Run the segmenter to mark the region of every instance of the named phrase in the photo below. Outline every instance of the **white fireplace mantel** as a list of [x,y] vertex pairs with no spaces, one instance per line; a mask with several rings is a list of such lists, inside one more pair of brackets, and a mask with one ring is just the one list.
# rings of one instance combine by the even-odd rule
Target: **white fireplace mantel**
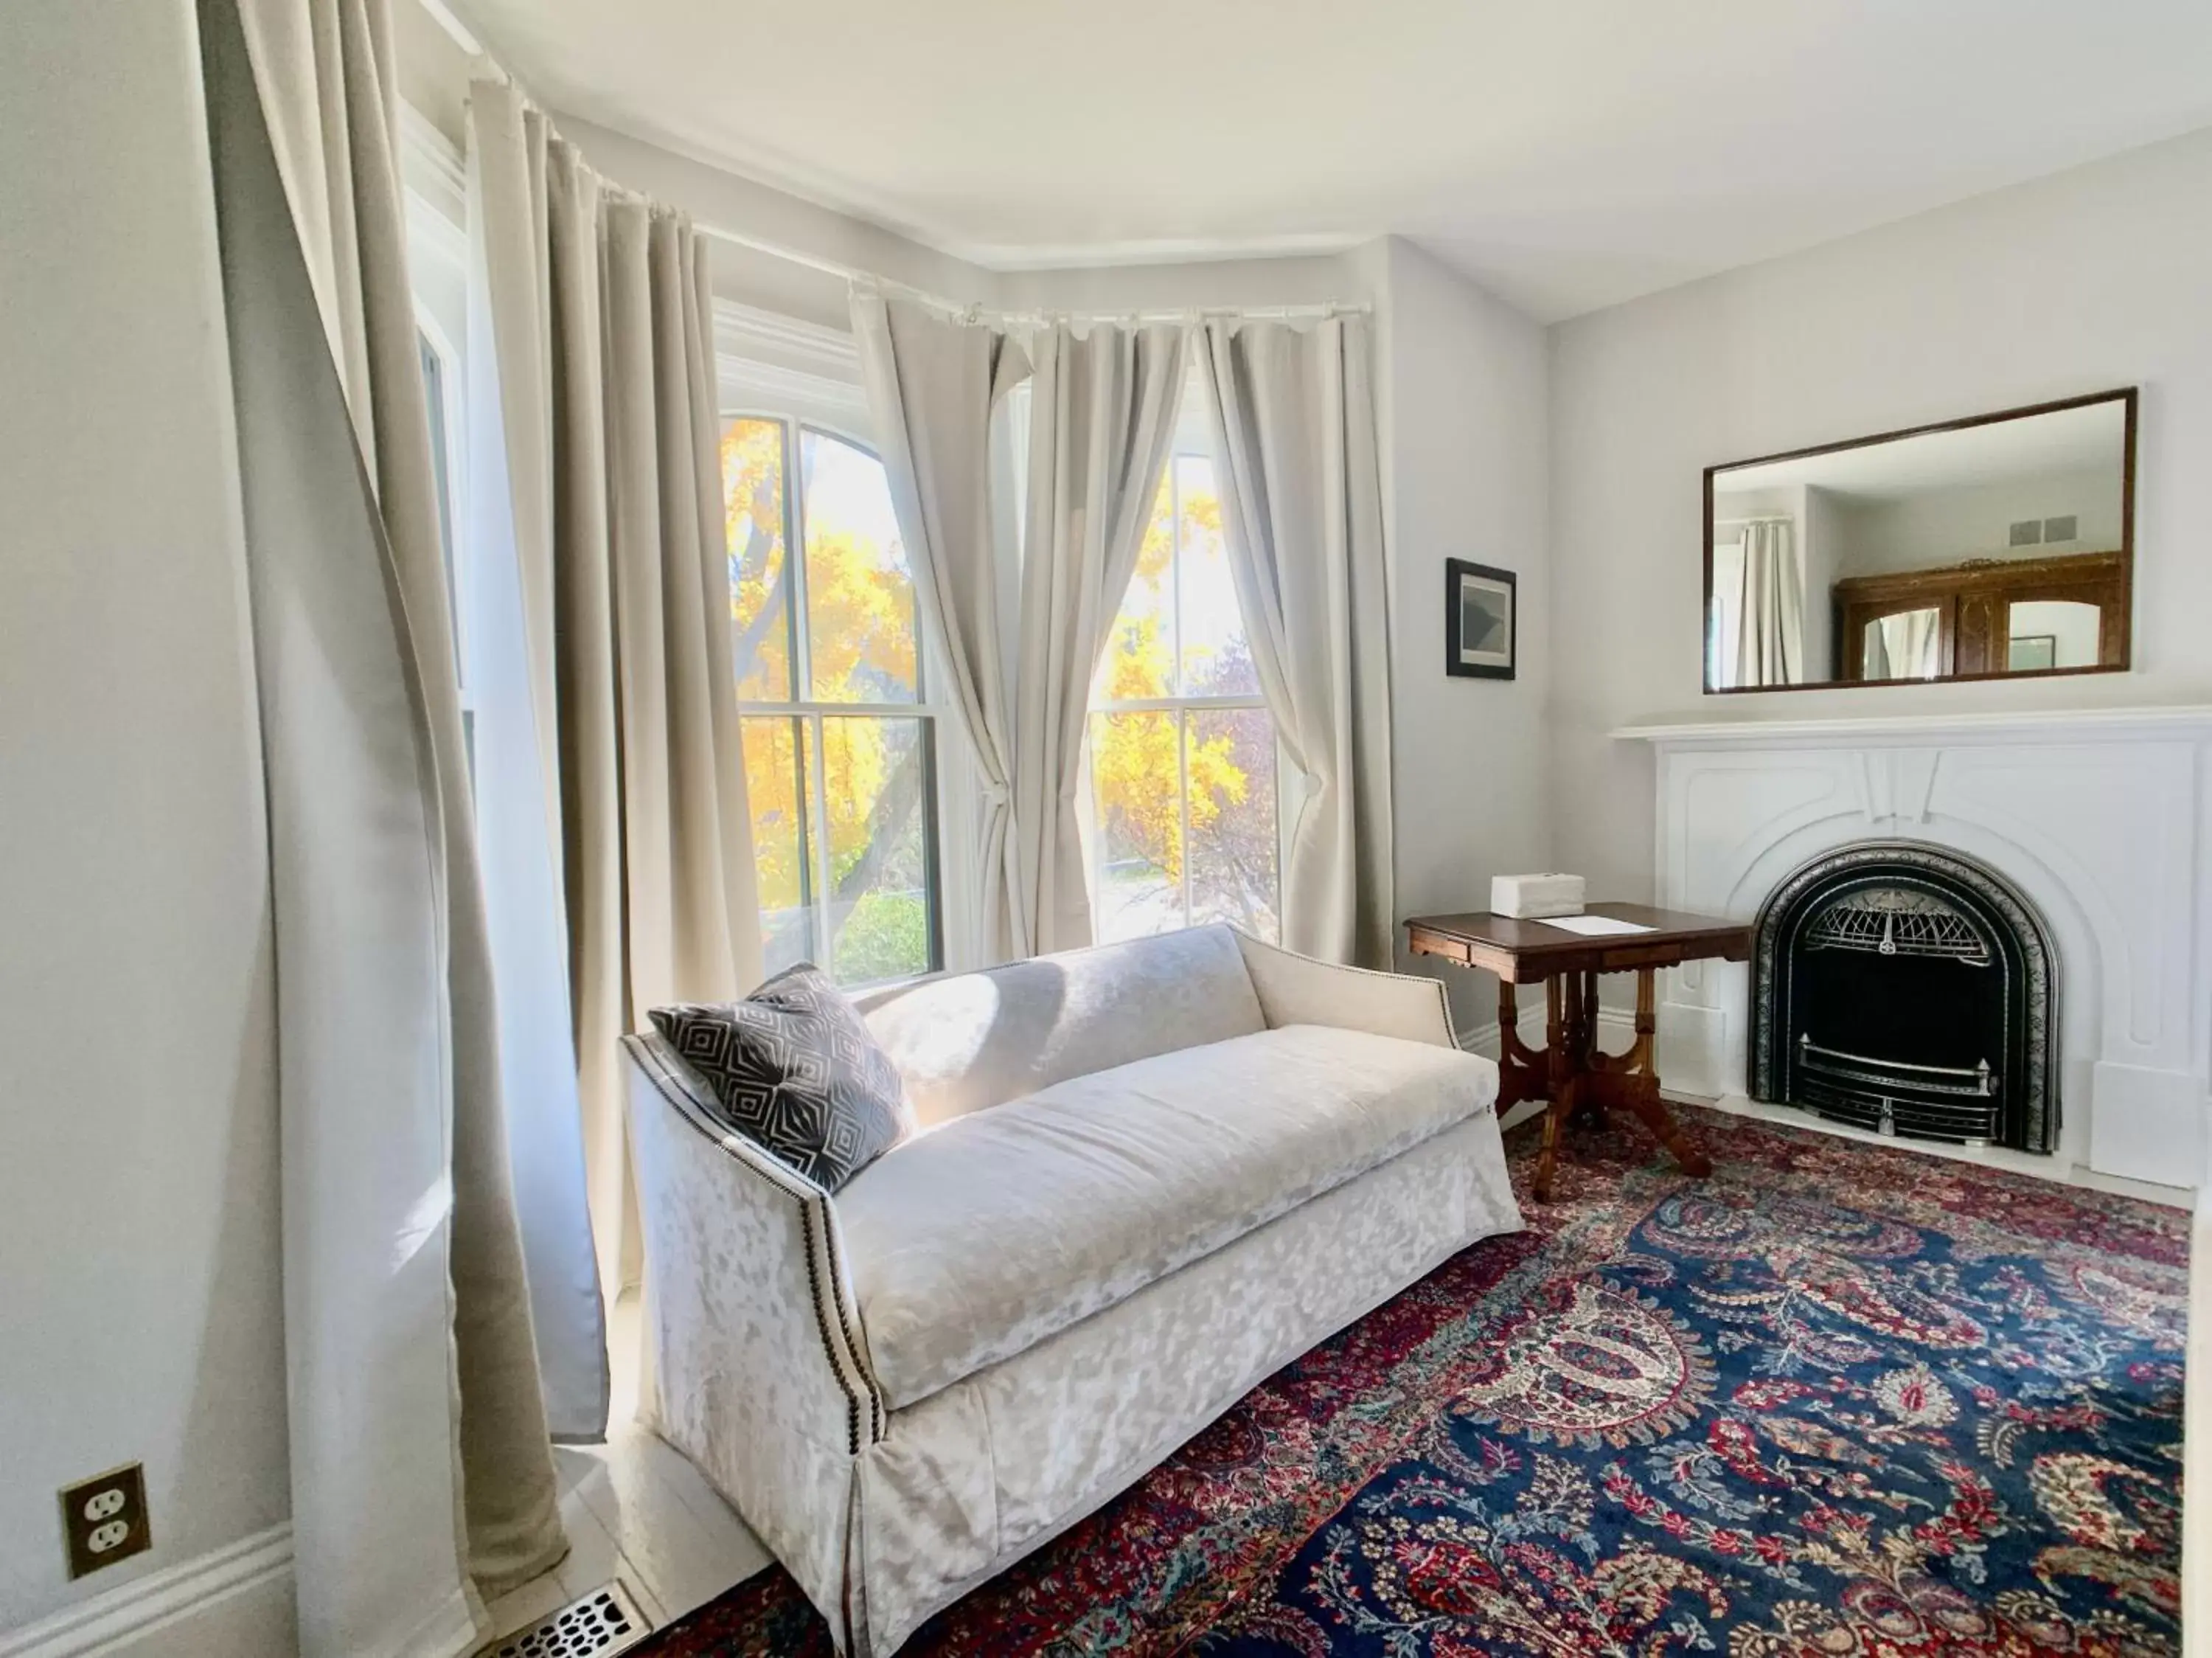
[[[1629,728],[1614,735],[1652,743],[1657,758],[1657,901],[1669,907],[1753,919],[1781,880],[1803,863],[1854,841],[1901,838],[1939,844],[1974,856],[2008,876],[2038,906],[2058,946],[2063,1125],[2057,1162],[2175,1186],[2204,1180],[2212,1140],[2207,1054],[2212,1044],[2212,706],[1692,722]],[[1723,1097],[1745,1092],[1749,970],[1741,964],[1706,963],[1668,973],[1660,1014],[1661,1075],[1686,1090]]]

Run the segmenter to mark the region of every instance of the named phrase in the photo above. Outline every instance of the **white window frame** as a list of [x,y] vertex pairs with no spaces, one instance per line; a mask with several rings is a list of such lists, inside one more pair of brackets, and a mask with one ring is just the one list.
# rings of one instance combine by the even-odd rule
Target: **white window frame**
[[471,670],[474,583],[467,526],[466,364],[468,214],[465,160],[459,149],[411,104],[401,104],[399,147],[413,312],[418,336],[437,363],[440,422],[433,440],[442,435],[441,472],[444,486],[441,510],[459,704],[473,779],[473,735],[476,716],[475,676]]
[[[1102,917],[1105,876],[1105,839],[1094,795],[1090,716],[1129,713],[1170,713],[1176,716],[1178,831],[1184,851],[1181,873],[1182,926],[1192,925],[1188,751],[1189,713],[1255,710],[1268,714],[1271,729],[1277,728],[1262,694],[1255,692],[1235,695],[1182,695],[1144,698],[1093,698],[1087,704],[1082,766],[1087,871],[1092,917]],[[1181,522],[1179,460],[1201,459],[1213,466],[1218,485],[1222,468],[1213,449],[1195,378],[1187,389],[1173,446],[1164,466],[1163,479],[1173,494],[1173,522]],[[1276,850],[1274,906],[1279,938],[1283,918],[1283,883],[1290,829],[1295,820],[1290,805],[1294,780],[1303,795],[1303,783],[1278,735],[1275,760]],[[1181,544],[1179,533],[1172,557],[1170,603],[1175,674],[1181,680],[1182,648]],[[1116,619],[1127,594],[1116,604]]]
[[[800,724],[808,782],[807,832],[823,868],[801,857],[817,887],[826,882],[830,842],[826,804],[823,720],[842,717],[918,718],[922,723],[926,771],[922,807],[928,818],[932,958],[924,974],[973,966],[978,956],[973,930],[955,926],[955,917],[969,914],[973,860],[955,856],[974,814],[947,810],[948,802],[974,790],[973,765],[949,766],[950,751],[965,747],[945,741],[954,724],[937,690],[946,681],[939,652],[925,624],[919,590],[915,594],[916,698],[913,703],[826,700],[803,695],[783,700],[738,699],[739,717],[795,719]],[[848,424],[808,409],[747,400],[722,409],[722,427],[737,419],[775,421],[782,426],[785,557],[788,573],[788,655],[794,689],[811,691],[811,643],[806,615],[805,509],[800,439],[809,430],[840,441],[880,461],[874,442]],[[809,893],[810,958],[830,972],[834,962],[832,918],[825,892]],[[843,985],[857,991],[893,978]]]

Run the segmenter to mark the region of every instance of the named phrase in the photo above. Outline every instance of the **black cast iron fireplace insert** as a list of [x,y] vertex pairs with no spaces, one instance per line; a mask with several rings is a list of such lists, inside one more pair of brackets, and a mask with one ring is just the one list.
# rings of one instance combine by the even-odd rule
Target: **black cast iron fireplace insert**
[[1911,841],[1860,842],[1820,856],[1786,878],[1764,905],[1755,930],[1751,976],[1751,1094],[1762,1101],[1797,1105],[1825,1118],[1895,1135],[2050,1153],[2058,1133],[2057,962],[2047,929],[2029,901],[2000,874],[1959,853]]

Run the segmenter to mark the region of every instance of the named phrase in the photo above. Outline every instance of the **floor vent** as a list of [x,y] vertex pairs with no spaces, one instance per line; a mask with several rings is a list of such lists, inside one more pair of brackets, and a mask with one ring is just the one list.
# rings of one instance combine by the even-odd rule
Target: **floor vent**
[[520,1631],[500,1638],[480,1650],[477,1658],[607,1658],[629,1650],[650,1632],[651,1623],[641,1614],[630,1594],[617,1580],[577,1600]]

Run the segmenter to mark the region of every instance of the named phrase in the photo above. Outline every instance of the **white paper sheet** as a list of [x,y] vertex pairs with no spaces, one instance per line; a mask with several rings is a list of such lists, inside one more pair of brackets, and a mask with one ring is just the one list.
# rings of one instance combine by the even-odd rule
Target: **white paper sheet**
[[1601,915],[1587,915],[1547,918],[1538,923],[1586,936],[1607,936],[1639,934],[1656,930],[1650,926]]

